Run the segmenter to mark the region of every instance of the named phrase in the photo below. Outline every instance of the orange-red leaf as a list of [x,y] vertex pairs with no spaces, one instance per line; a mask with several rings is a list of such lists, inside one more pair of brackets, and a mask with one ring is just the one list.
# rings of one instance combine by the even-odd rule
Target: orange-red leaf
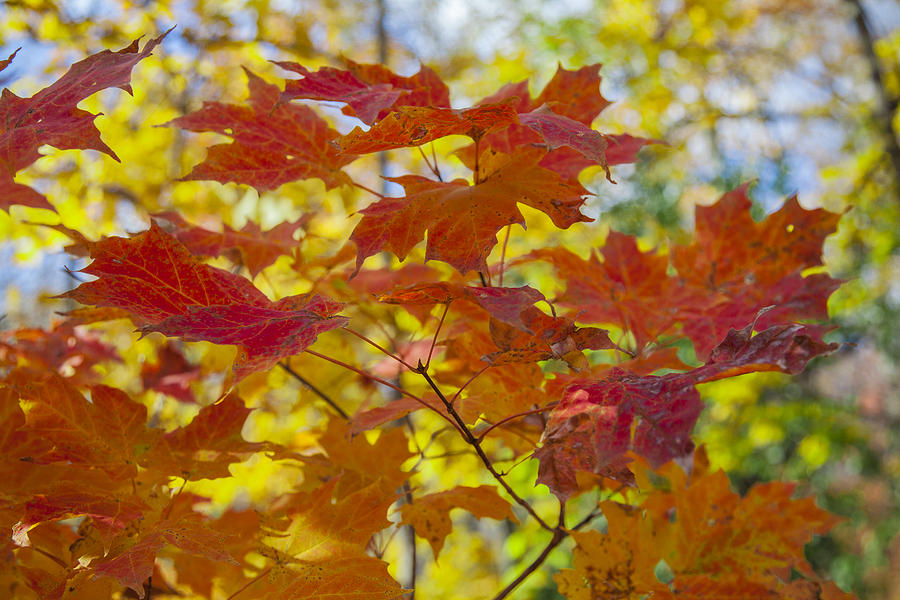
[[333,316],[342,308],[339,304],[319,297],[291,296],[272,303],[247,279],[202,263],[174,238],[153,223],[149,230],[130,238],[113,237],[88,244],[93,260],[83,271],[99,278],[62,295],[83,303],[121,308],[129,311],[144,333],[154,331],[192,341],[206,341],[240,346],[232,369],[237,380],[255,371],[270,369],[280,358],[300,352],[314,342],[318,334],[344,325],[347,319]]
[[429,542],[436,560],[439,555],[446,537],[453,530],[449,514],[452,509],[462,508],[478,518],[487,517],[494,519],[504,519],[517,520],[511,509],[511,504],[499,495],[495,486],[483,485],[478,487],[458,486],[452,489],[415,498],[413,504],[404,504],[401,509],[403,523],[411,525],[418,536]]
[[603,380],[572,383],[551,413],[542,440],[543,446],[534,453],[540,461],[538,482],[547,484],[558,497],[565,499],[578,492],[577,471],[585,471],[617,479],[630,480],[631,476],[624,468],[626,451],[633,450],[657,467],[670,460],[687,455],[694,448],[690,435],[703,406],[694,384],[755,371],[800,372],[812,358],[829,353],[839,346],[821,342],[821,328],[796,325],[772,326],[752,338],[752,325],[740,331],[732,331],[712,353],[709,363],[685,373],[673,373],[662,376],[639,376],[614,367]]
[[249,221],[238,231],[225,224],[223,232],[215,232],[189,223],[176,212],[166,212],[153,215],[158,219],[163,219],[171,223],[174,227],[171,233],[192,253],[199,256],[226,256],[235,263],[247,267],[252,278],[282,255],[290,255],[298,243],[293,237],[297,230],[305,227],[309,220],[308,216],[293,222],[283,222],[264,232],[257,223]]
[[201,109],[173,120],[166,124],[193,131],[210,131],[230,136],[234,140],[229,144],[219,144],[208,149],[207,158],[193,169],[183,180],[213,180],[223,183],[232,182],[250,185],[260,191],[272,190],[288,182],[301,179],[320,178],[329,189],[350,183],[350,178],[340,169],[357,157],[339,152],[332,142],[339,134],[310,108],[280,102],[280,90],[247,70],[249,92],[248,105],[237,105],[206,101]]
[[[39,147],[47,144],[62,150],[71,149],[91,149],[103,152],[117,160],[117,156],[101,139],[94,122],[96,115],[77,108],[79,102],[99,91],[111,87],[117,87],[131,94],[131,71],[138,62],[149,55],[168,33],[147,42],[140,51],[137,39],[127,47],[115,52],[104,50],[72,65],[65,75],[30,98],[20,98],[5,88],[0,99],[0,197],[0,209],[7,210],[14,204],[53,209],[43,196],[26,186],[13,182],[14,174],[40,158]],[[13,59],[14,53],[3,64],[4,68]]]
[[496,234],[503,226],[525,222],[517,206],[519,202],[545,212],[558,227],[566,228],[576,222],[591,221],[579,211],[588,192],[580,184],[563,182],[556,174],[537,165],[542,153],[536,148],[509,156],[486,153],[482,160],[488,169],[485,177],[473,186],[461,179],[450,182],[437,182],[418,176],[410,175],[390,179],[406,188],[406,196],[402,198],[385,198],[360,211],[364,217],[350,235],[357,248],[357,272],[361,267],[365,258],[383,250],[389,250],[402,259],[427,233],[426,260],[436,259],[447,262],[463,274],[473,271],[486,271],[486,257],[496,244]]
[[[821,250],[825,237],[832,233],[840,216],[820,210],[803,211],[792,197],[783,208],[758,224],[750,217],[746,186],[724,195],[717,205],[698,209],[697,239],[692,245],[674,248],[671,257],[654,252],[639,252],[635,239],[612,231],[603,247],[586,261],[565,249],[536,250],[530,257],[551,262],[568,285],[559,303],[578,311],[580,321],[614,324],[634,334],[638,351],[663,334],[675,334],[677,325],[693,341],[698,358],[704,359],[732,328],[742,328],[755,319],[762,308],[773,307],[758,319],[759,329],[803,319],[827,319],[827,298],[841,283],[825,274],[801,275],[804,270],[821,264]],[[678,275],[669,275],[670,257]]]
[[428,107],[401,107],[390,113],[382,120],[365,131],[358,127],[340,139],[340,143],[343,153],[362,154],[410,146],[418,146],[449,135],[465,135],[477,141],[488,133],[503,129],[518,122],[518,117],[510,100],[495,104],[487,104],[460,110],[448,108]]
[[264,443],[244,441],[241,431],[250,411],[236,395],[230,394],[216,404],[204,407],[188,425],[162,435],[151,451],[141,457],[141,464],[158,472],[191,480],[226,477],[230,475],[228,468],[229,464],[247,459],[253,453],[265,450],[268,446]]
[[522,329],[526,328],[521,316],[524,310],[545,299],[540,292],[528,286],[515,288],[468,286],[446,282],[421,284],[397,290],[379,297],[379,302],[406,305],[450,304],[453,300],[462,299],[477,305],[499,320]]
[[399,76],[381,65],[363,65],[343,58],[348,70],[323,67],[313,72],[296,63],[286,62],[275,62],[278,66],[302,75],[303,79],[287,81],[282,97],[289,99],[299,98],[343,102],[347,103],[346,113],[356,116],[365,123],[370,125],[387,114],[387,109],[394,105],[405,106],[422,106],[449,107],[449,89],[430,68],[422,67],[419,72],[410,77]]
[[121,357],[115,348],[102,341],[99,337],[69,321],[58,323],[49,331],[42,329],[20,329],[0,333],[0,365],[14,366],[23,362],[30,366],[41,369],[52,370],[65,375],[74,385],[81,385],[93,382],[98,376],[92,367],[104,362],[121,362]]
[[59,462],[94,469],[103,469],[112,480],[126,479],[135,476],[137,456],[154,437],[146,430],[147,411],[145,406],[133,400],[121,390],[105,386],[92,386],[90,402],[65,379],[53,372],[16,371],[8,379],[19,395],[26,422],[25,429],[31,434],[43,437],[54,446],[46,455],[33,457],[36,462],[45,463]]
[[147,390],[152,389],[175,398],[181,402],[188,403],[195,403],[195,398],[189,384],[201,377],[199,366],[191,365],[177,348],[170,344],[166,344],[157,350],[157,362],[144,364],[141,369],[141,377],[143,388]]

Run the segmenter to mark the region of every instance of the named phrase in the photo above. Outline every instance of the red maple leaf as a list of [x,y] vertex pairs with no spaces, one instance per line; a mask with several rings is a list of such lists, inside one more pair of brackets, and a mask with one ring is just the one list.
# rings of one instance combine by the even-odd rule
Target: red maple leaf
[[420,106],[449,107],[449,89],[431,69],[423,66],[418,73],[410,77],[404,77],[397,75],[382,65],[364,65],[342,58],[349,70],[324,67],[312,72],[297,63],[287,62],[275,62],[278,66],[302,75],[303,79],[287,81],[282,97],[288,99],[300,98],[344,102],[348,105],[343,112],[357,117],[368,125],[385,116],[391,106]]
[[0,332],[0,365],[15,366],[22,361],[33,367],[56,371],[67,376],[76,385],[91,383],[99,376],[92,367],[107,361],[122,362],[121,357],[116,349],[103,341],[96,335],[67,320],[56,324],[49,332],[43,329],[19,329],[11,331]]
[[412,146],[418,146],[449,135],[465,135],[477,141],[488,133],[506,128],[519,121],[511,100],[493,104],[484,104],[474,107],[460,110],[448,108],[426,107],[401,107],[391,112],[382,120],[365,131],[358,127],[340,139],[341,150],[346,153],[362,154]]
[[247,106],[205,101],[201,109],[170,121],[166,125],[199,132],[210,131],[233,137],[231,144],[221,144],[210,147],[206,159],[181,180],[211,180],[223,183],[232,182],[250,185],[261,192],[274,189],[286,183],[302,179],[317,178],[322,180],[328,189],[351,183],[350,179],[341,168],[354,160],[355,156],[340,152],[332,142],[340,135],[309,107],[280,102],[281,93],[278,88],[245,69],[248,79],[249,95]]
[[627,481],[631,476],[625,468],[625,453],[631,449],[657,467],[672,459],[684,456],[694,449],[690,434],[703,407],[695,384],[755,371],[800,372],[812,358],[832,352],[839,345],[823,343],[820,338],[822,330],[801,325],[774,326],[751,337],[753,324],[740,331],[732,330],[723,342],[713,350],[710,361],[705,365],[684,373],[673,373],[661,376],[639,376],[615,367],[604,380],[573,383],[568,387],[559,403],[551,412],[543,438],[543,445],[534,454],[540,460],[538,482],[547,484],[558,497],[565,499],[579,491],[576,472],[585,471]]
[[177,348],[171,344],[166,344],[157,350],[157,363],[144,363],[141,369],[141,376],[142,384],[145,390],[152,389],[170,396],[184,403],[194,403],[196,400],[189,384],[201,377],[201,370],[199,366],[191,365]]
[[[571,71],[560,67],[536,99],[530,96],[527,81],[506,85],[498,92],[483,99],[478,105],[513,100],[520,123],[486,135],[480,141],[479,148],[491,148],[499,152],[509,153],[524,145],[543,144],[550,150],[540,162],[540,166],[558,173],[565,180],[575,180],[582,169],[592,165],[603,166],[609,178],[608,165],[634,162],[638,150],[645,145],[659,142],[654,140],[626,135],[604,135],[591,129],[592,122],[609,103],[600,92],[599,63]],[[468,167],[475,168],[475,145],[470,145],[455,152]]]
[[514,288],[469,286],[445,282],[428,284],[421,284],[397,290],[379,297],[380,302],[409,306],[412,305],[449,304],[458,299],[466,300],[479,306],[495,318],[524,330],[526,326],[522,320],[522,311],[545,299],[543,294],[528,286]]
[[[58,80],[29,98],[20,98],[5,88],[0,97],[0,194],[0,208],[7,211],[13,203],[54,210],[44,197],[30,188],[13,181],[15,173],[33,163],[41,156],[37,149],[46,144],[62,150],[73,149],[94,149],[119,160],[114,151],[103,142],[94,123],[96,115],[77,108],[78,103],[99,91],[111,87],[117,87],[131,94],[130,80],[133,67],[144,58],[166,37],[167,33],[150,41],[140,51],[137,39],[127,47],[115,52],[105,50],[76,63]],[[16,54],[14,53],[2,65],[4,69]]]
[[298,353],[314,342],[318,334],[344,325],[348,319],[334,316],[342,306],[319,296],[290,296],[273,303],[247,279],[202,263],[174,238],[154,223],[150,229],[131,238],[112,237],[88,244],[93,261],[83,271],[99,278],[62,295],[86,304],[121,308],[129,311],[143,333],[154,331],[192,341],[207,341],[240,346],[232,369],[237,381],[253,372],[272,368],[280,358]]
[[[697,240],[689,246],[675,246],[670,257],[653,251],[639,252],[635,238],[611,231],[604,246],[586,261],[566,249],[543,249],[529,256],[553,263],[568,287],[558,302],[577,311],[579,321],[614,324],[634,333],[638,352],[662,334],[672,334],[677,325],[693,341],[698,358],[705,358],[731,328],[741,328],[755,319],[762,308],[772,307],[759,318],[759,329],[800,319],[827,319],[827,299],[841,282],[821,273],[803,277],[803,270],[821,265],[822,245],[826,236],[833,232],[840,216],[820,209],[806,212],[791,197],[782,209],[758,224],[750,217],[746,186],[724,195],[718,204],[698,209]],[[678,275],[667,273],[671,262]]]
[[472,271],[486,271],[486,257],[497,241],[496,234],[502,227],[515,223],[524,224],[524,219],[517,206],[519,202],[540,210],[550,216],[556,226],[566,228],[577,222],[591,221],[579,211],[588,192],[580,184],[563,181],[557,174],[538,166],[543,151],[533,148],[519,151],[511,156],[486,151],[481,161],[484,174],[474,186],[462,179],[446,182],[433,181],[420,176],[410,175],[389,179],[405,187],[406,196],[402,198],[384,198],[359,212],[364,216],[351,235],[351,239],[357,246],[357,273],[366,258],[382,250],[389,250],[402,259],[428,233],[426,260],[436,259],[447,262],[463,274]]

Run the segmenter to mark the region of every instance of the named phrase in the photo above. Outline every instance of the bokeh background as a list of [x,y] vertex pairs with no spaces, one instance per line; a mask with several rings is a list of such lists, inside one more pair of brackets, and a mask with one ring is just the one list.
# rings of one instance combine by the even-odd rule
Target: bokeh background
[[[175,182],[200,160],[214,138],[155,126],[199,107],[203,100],[239,100],[246,96],[242,65],[274,82],[284,77],[268,60],[295,60],[307,66],[334,65],[342,54],[358,62],[383,62],[402,74],[412,74],[421,62],[432,67],[450,84],[455,107],[466,106],[509,82],[531,78],[533,90],[540,89],[560,64],[568,68],[603,62],[603,94],[614,102],[594,124],[601,132],[629,132],[667,142],[641,151],[639,163],[615,169],[615,187],[588,172],[583,183],[596,194],[585,211],[597,219],[594,231],[566,238],[570,244],[589,244],[609,228],[640,236],[645,247],[662,246],[690,235],[694,205],[712,203],[721,193],[751,179],[757,218],[778,209],[786,196],[797,193],[802,205],[845,213],[838,232],[827,241],[826,262],[830,274],[848,280],[828,304],[838,328],[833,337],[848,344],[834,356],[814,362],[799,378],[757,373],[703,388],[708,407],[697,430],[714,463],[726,469],[738,490],[771,479],[801,479],[800,494],[815,494],[820,505],[847,518],[843,524],[808,547],[809,559],[846,589],[868,599],[900,599],[900,151],[900,3],[890,0],[491,0],[199,0],[130,2],[109,0],[17,0],[0,4],[0,57],[22,47],[13,64],[0,75],[0,85],[26,97],[59,77],[70,64],[104,48],[119,49],[140,36],[153,37],[177,24],[160,49],[134,70],[134,98],[110,89],[82,102],[83,109],[105,113],[96,123],[122,163],[96,153],[52,150],[16,179],[40,189],[58,209],[59,216],[18,206],[0,217],[0,327],[49,327],[63,303],[46,299],[74,286],[81,261],[64,253],[65,236],[28,223],[62,223],[92,238],[145,229],[149,213],[177,209],[201,224],[209,216],[238,228],[250,218],[267,227],[315,210],[319,236],[342,244],[350,230],[346,215],[370,201],[353,191],[326,192],[319,182],[297,182],[261,196],[244,186]],[[382,163],[366,162],[375,187],[380,173],[398,173],[409,168],[410,156],[394,152]],[[505,538],[505,550],[514,556],[527,552],[528,540],[495,528],[482,533]],[[532,583],[532,597],[557,597],[547,578]],[[450,556],[447,569],[473,558]],[[329,114],[341,126],[339,110]]]

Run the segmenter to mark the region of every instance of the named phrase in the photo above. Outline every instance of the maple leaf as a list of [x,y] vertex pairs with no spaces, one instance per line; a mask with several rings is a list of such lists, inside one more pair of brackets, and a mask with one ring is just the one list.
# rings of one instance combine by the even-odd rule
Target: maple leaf
[[[673,333],[678,324],[694,344],[697,355],[704,359],[732,328],[742,328],[764,308],[773,307],[759,318],[759,328],[806,319],[827,319],[827,298],[842,283],[824,274],[802,275],[803,270],[821,265],[821,250],[825,237],[833,232],[840,215],[821,210],[805,211],[791,197],[780,210],[759,223],[753,221],[749,212],[751,205],[744,186],[723,196],[717,204],[698,209],[697,238],[691,246],[674,246],[670,257],[653,251],[639,252],[635,238],[611,231],[601,250],[586,261],[569,251],[557,248],[534,251],[528,259],[550,261],[568,286],[559,303],[578,311],[578,319],[584,322],[611,323],[633,333],[639,351],[662,334]],[[668,274],[670,262],[678,275]],[[796,242],[797,252],[790,250]],[[737,238],[747,243],[734,243]]]
[[483,485],[478,487],[458,486],[452,489],[415,498],[413,503],[403,505],[401,509],[402,522],[412,526],[418,536],[429,542],[436,560],[439,555],[446,537],[453,530],[449,514],[452,509],[459,508],[466,510],[477,518],[488,517],[494,519],[508,519],[517,522],[509,502],[500,497],[495,486]]
[[20,396],[20,402],[25,418],[25,428],[29,433],[43,437],[54,446],[51,451],[33,460],[43,463],[59,462],[104,470],[112,480],[128,479],[137,473],[136,462],[138,453],[153,441],[153,435],[146,430],[147,408],[120,390],[106,386],[92,386],[90,402],[68,381],[52,371],[37,372],[19,369],[9,375],[6,380]]
[[[130,82],[132,69],[138,62],[147,57],[169,32],[147,42],[141,50],[136,39],[127,47],[115,52],[104,50],[76,63],[58,80],[29,98],[20,98],[5,88],[0,96],[0,160],[0,208],[7,211],[11,205],[16,204],[55,210],[43,196],[26,186],[13,182],[14,174],[42,157],[37,150],[45,143],[61,150],[76,149],[91,149],[105,153],[119,161],[114,151],[102,141],[94,122],[96,115],[77,108],[78,103],[99,91],[111,87],[117,87],[131,94]],[[14,53],[3,64],[4,69],[14,57]]]
[[401,588],[388,573],[387,563],[365,555],[351,558],[339,558],[305,564],[290,569],[287,576],[290,578],[284,587],[266,596],[275,600],[317,600],[326,598],[361,600],[387,600],[403,595],[409,591]]
[[445,282],[416,285],[390,292],[379,297],[379,302],[407,305],[451,304],[454,300],[461,299],[476,304],[500,321],[522,329],[526,328],[521,316],[524,310],[545,299],[542,293],[528,286],[514,288],[469,286]]
[[639,376],[614,367],[602,381],[584,381],[571,384],[549,417],[540,448],[533,454],[540,461],[538,483],[545,483],[561,499],[567,499],[579,491],[576,472],[585,471],[630,482],[631,474],[625,469],[626,451],[633,450],[657,467],[672,459],[684,456],[693,450],[690,434],[703,406],[695,384],[755,371],[778,371],[798,373],[813,357],[829,353],[837,348],[838,344],[825,344],[820,340],[821,329],[800,325],[774,326],[751,338],[753,324],[740,331],[732,331],[712,353],[709,363],[685,373],[673,373],[661,376]]
[[291,296],[272,303],[247,279],[202,263],[174,238],[152,222],[150,229],[131,238],[112,237],[88,244],[93,261],[82,270],[99,278],[61,295],[86,304],[119,308],[129,311],[143,333],[154,331],[192,341],[239,345],[233,368],[235,379],[239,380],[253,372],[272,368],[280,358],[298,353],[314,342],[318,334],[345,325],[346,318],[333,316],[342,308],[339,304],[321,297]]
[[437,139],[451,135],[464,135],[478,141],[486,134],[503,129],[518,122],[518,118],[510,100],[495,104],[486,104],[466,109],[459,109],[428,107],[401,107],[391,112],[384,119],[365,131],[358,127],[340,139],[339,143],[343,153],[362,154],[412,146],[418,146]]
[[325,66],[313,72],[294,62],[274,62],[278,66],[302,75],[303,79],[287,81],[282,97],[286,99],[298,98],[346,102],[345,113],[353,115],[369,125],[387,115],[388,109],[396,104],[403,106],[420,106],[449,107],[449,89],[429,67],[421,67],[418,73],[410,77],[400,77],[382,65],[362,65],[341,57],[349,69],[345,70]]
[[[542,143],[550,150],[540,161],[540,166],[557,173],[565,180],[575,180],[582,169],[592,165],[601,165],[609,176],[608,165],[634,162],[638,150],[645,145],[659,142],[654,140],[626,135],[605,135],[591,129],[591,123],[609,103],[600,93],[599,63],[570,71],[559,66],[554,76],[537,98],[530,97],[527,81],[506,85],[498,92],[483,99],[478,105],[497,103],[512,100],[520,121],[500,131],[490,132],[481,139],[479,146],[508,154],[520,147]],[[474,144],[455,151],[466,166],[473,169],[476,161]]]
[[166,344],[157,351],[157,363],[144,363],[141,369],[141,379],[144,390],[152,389],[172,397],[183,403],[193,404],[196,400],[190,387],[190,383],[200,378],[201,374],[200,368],[187,362],[183,354],[174,346],[170,344]]
[[[792,568],[803,574],[812,572],[803,555],[803,547],[816,533],[821,534],[832,528],[840,520],[818,508],[810,498],[792,499],[794,484],[778,482],[754,486],[743,498],[730,490],[728,478],[722,471],[695,474],[689,479],[679,467],[672,465],[654,475],[663,485],[641,490],[644,500],[642,506],[632,507],[605,500],[599,505],[607,522],[607,534],[594,531],[572,532],[576,543],[574,569],[563,570],[555,576],[560,592],[570,599],[662,597],[667,598],[703,598],[789,597],[786,583],[778,576]],[[665,560],[674,574],[674,580],[666,586],[655,577],[654,570],[659,560]],[[811,587],[823,588],[814,580]],[[642,476],[642,482],[655,480]]]
[[390,525],[386,517],[388,508],[397,497],[392,493],[386,495],[377,481],[334,501],[334,495],[337,482],[336,478],[310,493],[296,495],[284,509],[289,515],[291,522],[287,529],[276,536],[266,538],[266,544],[297,561],[314,562],[339,558],[364,556],[366,545],[371,536]]
[[672,458],[684,456],[694,450],[690,434],[703,406],[698,393],[689,378],[681,376],[636,376],[619,369],[613,369],[607,378],[599,382],[570,386],[559,403],[550,414],[541,447],[534,453],[540,462],[537,483],[545,483],[563,501],[578,492],[576,472],[586,471],[616,479],[630,480],[630,475],[624,472],[626,452],[633,448],[637,454],[644,456],[657,466]]
[[50,332],[43,329],[19,329],[12,331],[0,332],[0,364],[14,366],[22,361],[32,367],[65,373],[68,379],[77,385],[87,384],[96,380],[98,374],[92,369],[96,365],[107,361],[114,362],[122,362],[121,357],[115,348],[102,341],[99,336],[86,331],[70,321],[64,321],[54,325]]
[[541,249],[531,253],[530,258],[546,261],[554,265],[560,277],[567,282],[566,292],[558,300],[559,304],[578,310],[577,319],[582,322],[611,323],[633,334],[639,351],[663,333],[670,332],[679,321],[679,308],[685,306],[692,307],[706,299],[706,295],[684,286],[675,278],[667,274],[668,257],[652,252],[639,252],[635,238],[611,230],[603,247],[585,261],[569,250],[561,248]]
[[340,476],[337,492],[341,494],[364,488],[374,482],[379,485],[386,497],[394,498],[394,492],[408,478],[409,473],[401,468],[403,463],[412,456],[409,450],[409,443],[402,430],[382,431],[374,442],[368,441],[365,436],[353,436],[351,426],[343,421],[332,420],[325,431],[318,439],[319,446],[325,451],[332,466]]
[[234,263],[246,266],[252,278],[282,255],[290,255],[298,243],[293,236],[298,229],[305,228],[311,215],[306,216],[293,222],[283,222],[265,232],[256,223],[249,221],[238,231],[226,225],[221,233],[190,224],[176,212],[166,212],[153,215],[155,219],[162,219],[171,223],[175,228],[169,232],[176,238],[193,254],[200,256],[228,256]]
[[552,172],[536,165],[543,153],[538,149],[527,149],[510,156],[487,152],[481,161],[487,174],[474,185],[460,179],[449,182],[439,182],[412,175],[388,179],[405,187],[406,196],[402,198],[383,198],[361,211],[363,217],[349,238],[357,245],[357,273],[366,258],[382,250],[389,250],[402,260],[413,247],[424,238],[427,229],[426,260],[438,259],[447,262],[463,274],[472,271],[486,271],[486,257],[497,242],[496,234],[502,227],[516,223],[524,224],[524,219],[516,204],[520,202],[548,214],[558,228],[566,228],[577,222],[591,221],[579,211],[588,192],[579,184],[565,182]]
[[569,361],[571,366],[576,366],[571,361],[577,361],[577,357],[585,358],[579,352],[586,349],[598,350],[618,348],[611,340],[606,330],[591,327],[579,328],[569,319],[547,315],[534,307],[530,307],[520,314],[524,327],[518,329],[496,319],[492,319],[490,325],[491,338],[500,350],[486,355],[481,359],[496,365],[517,362],[535,362],[555,358]]
[[210,131],[233,137],[231,144],[221,144],[210,147],[206,159],[181,180],[213,180],[221,183],[234,182],[250,185],[261,192],[275,189],[285,183],[301,179],[320,178],[328,189],[352,183],[341,168],[356,159],[354,155],[339,152],[332,142],[339,134],[310,108],[280,102],[281,90],[245,69],[248,78],[249,96],[247,106],[206,101],[199,110],[164,124],[198,132]]
[[229,477],[228,465],[244,460],[254,453],[270,449],[270,444],[259,442],[248,442],[243,439],[241,432],[247,417],[251,411],[236,394],[230,394],[217,403],[202,408],[188,425],[163,434],[149,452],[140,457],[141,465],[159,472],[189,480]]
[[205,525],[199,515],[194,514],[174,521],[162,521],[155,524],[141,534],[140,539],[124,551],[114,556],[108,556],[91,564],[94,574],[116,578],[121,584],[133,589],[140,599],[145,596],[144,583],[152,575],[157,553],[169,543],[187,552],[213,560],[237,563],[228,553],[220,549],[224,541],[223,536]]

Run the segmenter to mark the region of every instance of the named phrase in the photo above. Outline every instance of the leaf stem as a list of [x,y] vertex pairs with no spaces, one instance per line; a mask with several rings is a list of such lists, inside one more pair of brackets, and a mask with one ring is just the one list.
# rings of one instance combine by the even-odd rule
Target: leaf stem
[[487,370],[492,365],[487,365],[474,374],[461,386],[450,400],[451,405],[454,404],[464,389],[470,384],[479,376]]
[[456,423],[457,428],[467,443],[471,445],[489,472],[516,502],[521,506],[538,522],[541,527],[550,531],[556,530],[547,524],[536,512],[529,503],[518,495],[496,470],[481,446],[480,442],[472,433],[456,411],[452,404],[441,391],[420,362],[418,371],[435,392],[444,404],[448,412]]
[[287,362],[278,362],[279,366],[298,381],[309,389],[318,396],[345,420],[349,419],[349,415],[333,400],[309,381],[297,372],[291,368]]
[[510,421],[530,415],[535,414],[542,413],[555,407],[559,402],[553,402],[545,406],[532,410],[515,414],[504,418],[497,422],[491,425],[485,430],[478,435],[478,440],[480,441],[484,439],[490,431]]
[[374,190],[364,185],[354,181],[351,183],[356,187],[372,194],[380,198],[384,198],[385,195]]
[[54,562],[60,566],[64,569],[69,570],[70,566],[61,559],[54,555],[42,549],[33,545],[30,546],[32,550],[46,557]]
[[415,371],[415,367],[414,367],[395,354],[381,346],[366,336],[348,327],[343,327],[341,328],[366,342],[391,358],[398,362],[411,371]]
[[504,240],[502,247],[499,269],[499,275],[498,286],[503,287],[503,280],[505,269],[505,259],[507,248],[508,242],[510,237],[511,229],[511,225],[507,225]]
[[[450,303],[446,303],[445,306],[433,338],[426,362],[424,368],[427,370],[429,366],[438,337],[441,328],[449,309]],[[415,371],[416,369],[410,369]]]

